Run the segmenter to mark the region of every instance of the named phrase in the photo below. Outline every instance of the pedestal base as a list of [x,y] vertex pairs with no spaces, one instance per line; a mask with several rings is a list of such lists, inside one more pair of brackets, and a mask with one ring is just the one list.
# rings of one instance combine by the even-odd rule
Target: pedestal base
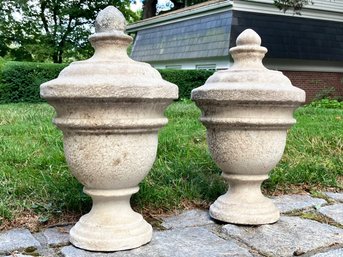
[[82,217],[70,231],[70,242],[76,247],[92,251],[113,251],[126,250],[136,248],[149,242],[152,237],[152,226],[146,222],[141,215],[132,210],[129,202],[131,194],[137,192],[138,188],[133,189],[111,190],[83,190],[93,198],[93,206],[90,212]]
[[280,214],[278,210],[271,200],[262,195],[260,188],[261,182],[269,177],[267,176],[247,176],[225,175],[224,176],[229,182],[230,188],[226,194],[219,197],[210,207],[209,213],[211,217],[217,220],[229,223],[247,225],[258,225],[274,223],[280,218]]

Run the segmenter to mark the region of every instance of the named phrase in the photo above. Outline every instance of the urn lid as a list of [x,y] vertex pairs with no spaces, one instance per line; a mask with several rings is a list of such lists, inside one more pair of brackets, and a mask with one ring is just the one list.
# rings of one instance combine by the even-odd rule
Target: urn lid
[[95,51],[94,55],[88,60],[74,62],[64,69],[61,72],[57,78],[41,85],[41,97],[46,99],[85,98],[124,98],[129,99],[133,98],[168,99],[176,99],[178,96],[178,90],[177,86],[162,79],[158,71],[146,63],[137,62],[128,57],[127,52],[127,48],[132,41],[132,38],[124,33],[126,26],[126,21],[122,13],[116,7],[110,6],[99,12],[95,22],[95,33],[88,38]]
[[228,70],[218,71],[208,78],[204,85],[192,91],[192,99],[196,101],[233,102],[247,103],[252,102],[268,103],[281,102],[297,105],[305,101],[305,91],[293,86],[290,80],[280,72],[268,69],[263,65],[262,60],[267,52],[266,48],[261,46],[261,38],[253,29],[247,29],[238,36],[236,43],[237,46],[230,49],[230,53],[234,60],[234,64]]

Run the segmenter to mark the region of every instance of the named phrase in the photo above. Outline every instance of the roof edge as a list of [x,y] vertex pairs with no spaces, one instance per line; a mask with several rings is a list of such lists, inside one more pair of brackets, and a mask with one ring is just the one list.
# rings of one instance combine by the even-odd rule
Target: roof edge
[[227,0],[215,0],[207,2],[184,8],[161,15],[133,23],[127,26],[126,32],[128,33],[135,32],[140,30],[157,26],[161,24],[168,24],[203,16],[209,15],[211,14],[220,13],[231,9],[233,5],[233,1]]
[[[223,12],[231,10],[277,15],[294,16],[293,12],[289,11],[285,13],[279,10],[271,3],[267,1],[231,0],[213,0],[184,8],[161,15],[133,23],[127,26],[126,32],[131,33],[145,29],[177,22],[194,18]],[[309,7],[304,7],[300,16],[296,17],[303,18],[308,18],[312,19],[333,21],[342,22],[342,12],[337,10],[337,12],[325,10],[321,10]]]
[[239,11],[259,13],[275,15],[283,15],[288,17],[290,16],[302,18],[306,18],[320,20],[334,21],[338,22],[342,22],[342,11],[339,10],[335,11],[325,10],[321,10],[317,8],[313,8],[313,6],[305,6],[302,10],[300,15],[296,15],[291,11],[284,12],[276,8],[273,3],[266,1],[254,1],[238,0],[234,0],[233,10]]

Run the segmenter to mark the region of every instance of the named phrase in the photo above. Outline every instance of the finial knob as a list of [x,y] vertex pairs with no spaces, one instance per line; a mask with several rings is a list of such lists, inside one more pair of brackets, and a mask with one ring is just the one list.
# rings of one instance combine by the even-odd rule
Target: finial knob
[[236,44],[237,46],[248,45],[256,45],[260,46],[261,44],[261,39],[260,37],[254,30],[250,29],[246,29],[237,37]]
[[107,32],[122,31],[124,32],[126,28],[126,20],[122,13],[115,7],[113,6],[109,6],[107,7],[101,11],[99,13],[95,21],[95,29],[96,33],[103,32]]

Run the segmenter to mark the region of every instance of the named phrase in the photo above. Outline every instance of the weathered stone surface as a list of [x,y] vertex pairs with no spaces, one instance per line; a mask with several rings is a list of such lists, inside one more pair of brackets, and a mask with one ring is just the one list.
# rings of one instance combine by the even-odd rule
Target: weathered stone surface
[[278,196],[272,199],[272,200],[276,206],[277,206],[281,213],[285,213],[305,209],[312,207],[319,207],[327,203],[324,199],[316,198],[314,198],[309,195],[281,195],[283,196]]
[[287,129],[295,123],[292,111],[305,101],[305,92],[293,86],[288,78],[284,76],[281,72],[269,70],[263,65],[262,60],[267,52],[266,48],[261,46],[261,39],[257,33],[251,29],[246,29],[238,37],[236,41],[237,46],[230,49],[231,55],[235,63],[227,70],[215,72],[206,82],[203,86],[192,90],[192,98],[202,111],[201,122],[207,127],[207,140],[212,158],[221,169],[223,177],[227,180],[230,186],[228,192],[220,197],[211,205],[209,213],[212,218],[229,223],[251,225],[267,224],[276,222],[280,216],[279,211],[270,199],[264,197],[260,189],[261,183],[268,178],[269,171],[276,166],[283,154],[286,142]]
[[71,246],[64,247],[61,251],[62,256],[67,257],[148,257],[225,257],[231,256],[240,257],[252,256],[249,251],[239,246],[231,240],[227,241],[220,238],[211,232],[204,228],[185,228],[183,229],[177,229],[155,232],[153,239],[149,244],[133,250],[113,253],[93,253],[81,250]]
[[50,257],[56,257],[57,255],[55,248],[51,247],[50,248],[47,242],[47,238],[44,235],[45,230],[42,231],[38,233],[33,234],[33,235],[38,241],[40,243],[42,247],[39,247],[36,252],[37,253],[38,251],[39,256]]
[[319,212],[324,215],[332,219],[336,222],[342,224],[343,224],[343,203],[341,204],[336,204],[328,206],[323,207],[319,209]]
[[93,203],[91,211],[80,219],[70,231],[70,242],[77,247],[93,251],[113,251],[130,249],[138,247],[150,241],[152,237],[152,227],[143,218],[141,214],[133,211],[130,205],[130,196],[139,190],[138,184],[144,179],[155,161],[158,143],[158,130],[166,124],[167,120],[163,114],[165,109],[173,100],[178,98],[178,90],[177,86],[162,79],[161,75],[148,64],[136,62],[128,57],[126,50],[133,38],[125,34],[125,19],[118,9],[112,6],[108,6],[98,14],[96,21],[96,33],[90,36],[89,40],[96,52],[90,59],[73,63],[64,69],[57,78],[41,85],[40,95],[56,109],[57,116],[53,119],[56,126],[63,131],[64,150],[68,166],[73,174],[84,187],[84,192],[92,197]]
[[231,237],[238,238],[251,247],[255,248],[261,253],[270,256],[280,257],[293,256],[293,253],[304,253],[334,244],[343,244],[343,230],[338,228],[317,222],[296,217],[282,217],[277,223],[270,225],[265,225],[257,227],[240,227],[232,225],[225,225],[222,230],[226,234]]
[[341,249],[337,249],[322,253],[319,253],[312,256],[313,257],[342,257],[343,255],[343,248],[339,248]]
[[325,192],[326,195],[330,198],[334,199],[334,200],[339,202],[343,202],[343,195],[342,191],[341,193]]
[[71,226],[67,226],[63,227],[59,227],[49,228],[44,231],[43,234],[45,237],[48,245],[52,247],[60,246],[64,246],[69,244],[69,232],[71,228]]
[[4,257],[35,257],[31,255],[25,255],[21,254],[17,253],[19,254],[15,253],[10,254],[12,255],[8,255]]
[[195,209],[197,210],[192,210],[186,211],[178,215],[165,218],[163,218],[163,222],[161,225],[167,229],[180,228],[199,226],[214,224],[214,222],[210,217],[208,213],[208,211],[199,210]]
[[0,234],[0,253],[9,253],[16,250],[24,250],[28,248],[37,248],[41,246],[39,242],[33,237],[29,230],[25,229],[15,229]]

